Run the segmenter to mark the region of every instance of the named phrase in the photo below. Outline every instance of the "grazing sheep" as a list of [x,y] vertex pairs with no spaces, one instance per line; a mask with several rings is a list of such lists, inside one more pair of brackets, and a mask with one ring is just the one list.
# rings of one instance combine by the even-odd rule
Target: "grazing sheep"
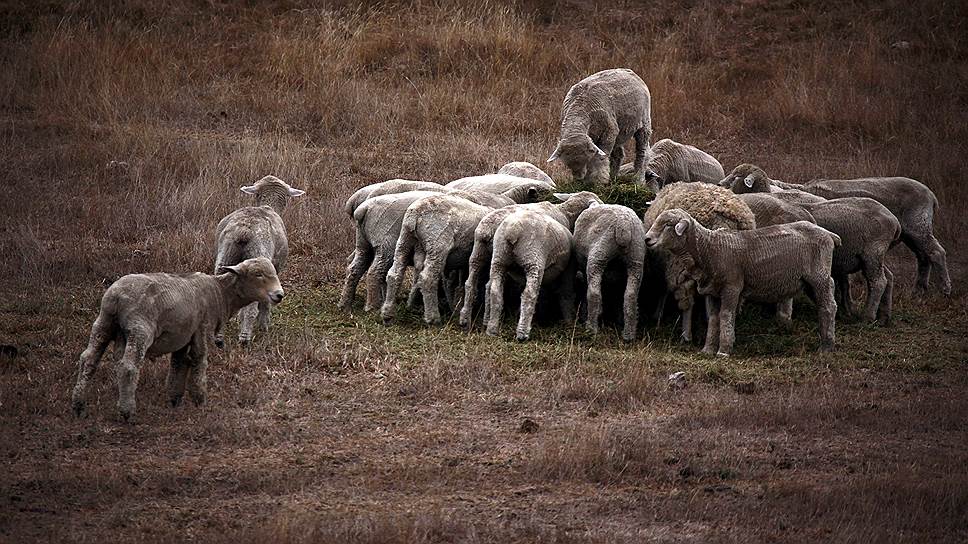
[[[238,264],[244,260],[256,257],[265,257],[270,259],[278,275],[284,270],[288,254],[288,243],[286,229],[281,216],[291,198],[303,195],[304,191],[293,188],[283,181],[273,176],[266,176],[251,186],[242,186],[241,191],[255,196],[256,206],[240,208],[224,217],[217,226],[215,271],[225,266]],[[269,329],[270,305],[264,300],[252,304],[242,309],[239,342],[245,344],[252,340],[255,324],[265,333]],[[216,339],[218,346],[224,342],[220,334]]]
[[[670,139],[661,139],[651,147],[650,160],[646,166],[645,179],[646,184],[656,192],[662,187],[668,184],[678,182],[703,182],[717,184],[722,180],[725,174],[721,163],[711,155],[693,146],[676,142]],[[629,163],[621,166],[619,174],[626,175],[632,173],[635,165]]]
[[806,221],[742,231],[707,229],[683,210],[675,209],[662,212],[645,235],[647,247],[663,248],[673,254],[690,256],[692,265],[687,272],[697,283],[699,293],[706,296],[708,324],[704,353],[728,356],[732,350],[735,333],[735,315],[741,299],[772,303],[778,303],[795,296],[805,283],[810,288],[817,303],[820,323],[821,350],[832,350],[835,342],[835,318],[837,307],[834,298],[834,283],[830,275],[834,247],[842,243],[837,235]]
[[593,205],[578,217],[574,229],[574,246],[578,269],[585,270],[587,286],[587,301],[588,305],[586,327],[589,331],[597,333],[601,311],[601,295],[602,279],[609,262],[618,259],[624,263],[627,275],[624,296],[624,324],[622,336],[625,341],[635,340],[638,312],[638,295],[643,273],[646,250],[644,240],[645,229],[635,212],[625,206],[615,205]]
[[555,187],[555,183],[549,175],[539,168],[530,162],[519,161],[515,161],[506,164],[499,169],[497,174],[508,175],[524,178],[532,179],[548,183]]
[[652,131],[650,92],[644,81],[631,70],[622,68],[600,71],[582,80],[570,88],[564,99],[562,107],[559,142],[547,162],[561,159],[571,171],[575,180],[603,184],[615,179],[624,156],[623,144],[634,136],[636,149],[633,170],[639,182],[644,182],[644,169],[648,159]]
[[839,292],[840,310],[850,316],[854,314],[850,299],[849,273],[862,272],[867,282],[868,295],[863,318],[869,322],[878,319],[885,325],[890,321],[893,275],[884,263],[886,253],[900,239],[901,229],[899,221],[885,206],[870,198],[846,197],[803,206],[815,219],[818,225],[838,235],[843,243],[834,250],[831,273]]
[[360,188],[349,197],[344,207],[344,211],[352,218],[355,211],[358,206],[368,199],[387,194],[393,194],[411,191],[428,191],[445,192],[444,186],[440,184],[432,182],[408,180],[402,179],[392,179],[387,181],[371,184]]
[[445,184],[448,190],[475,190],[499,194],[509,197],[517,203],[535,202],[543,193],[550,193],[555,187],[553,183],[515,176],[502,174],[488,174],[484,175],[461,178]]
[[[510,206],[494,210],[481,219],[474,233],[473,248],[469,259],[467,277],[465,281],[463,306],[460,313],[460,324],[466,327],[470,325],[482,270],[487,271],[491,262],[493,237],[501,222],[512,213],[521,210],[530,210],[547,215],[570,230],[574,229],[575,222],[580,214],[593,204],[602,204],[601,199],[594,193],[586,192],[576,193],[555,193],[555,197],[563,201],[557,205],[547,202]],[[487,319],[489,303],[485,296],[485,322]]]
[[[661,189],[643,217],[644,229],[648,229],[659,215],[665,210],[677,208],[686,210],[704,226],[713,229],[748,230],[756,227],[754,214],[744,202],[727,189],[711,184],[699,182],[669,184]],[[695,284],[684,271],[692,267],[687,254],[674,255],[659,249],[650,252],[664,272],[667,291],[673,292],[682,316],[682,339],[686,342],[692,342],[692,313],[695,296]],[[660,303],[657,313],[660,317],[664,306]]]
[[119,413],[126,421],[136,412],[135,393],[143,359],[171,353],[171,366],[168,378],[169,400],[173,407],[179,404],[186,389],[196,405],[203,403],[206,395],[207,339],[220,331],[223,324],[243,307],[254,302],[279,303],[285,295],[270,259],[259,257],[235,265],[222,267],[215,276],[200,273],[186,274],[155,273],[126,275],[111,285],[102,297],[99,314],[92,327],[89,343],[80,357],[78,376],[72,397],[73,410],[78,417],[84,413],[90,381],[108,345],[113,341],[119,343],[123,354],[118,364]]
[[420,199],[411,204],[406,211],[395,249],[393,264],[386,275],[387,288],[381,312],[384,322],[389,323],[395,315],[396,303],[396,293],[408,263],[417,260],[414,255],[418,252],[422,255],[422,267],[414,281],[423,295],[424,319],[427,324],[436,324],[440,322],[437,287],[447,270],[465,269],[473,247],[475,229],[483,217],[494,209],[515,204],[511,199],[499,195],[483,193],[488,202],[483,206],[458,195],[465,191],[454,191],[458,194],[441,194]]
[[518,210],[503,220],[494,234],[488,295],[490,308],[486,333],[492,336],[498,335],[503,311],[505,277],[512,265],[523,269],[525,279],[516,334],[516,340],[523,341],[528,339],[539,292],[542,287],[553,287],[560,298],[561,309],[565,316],[572,315],[574,307],[574,261],[572,253],[573,242],[571,232],[559,222],[545,214],[532,210]]
[[724,184],[730,183],[735,192],[760,192],[795,189],[804,191],[826,199],[834,199],[846,197],[866,197],[876,200],[889,209],[899,221],[902,229],[901,240],[915,255],[918,262],[917,287],[924,292],[928,289],[930,274],[933,268],[940,280],[942,293],[950,295],[951,283],[946,261],[946,252],[933,234],[933,218],[938,209],[938,200],[929,188],[914,179],[903,177],[879,177],[839,180],[818,179],[801,184],[785,183],[770,179],[762,170],[753,165],[744,164],[736,167],[731,175],[723,180]]

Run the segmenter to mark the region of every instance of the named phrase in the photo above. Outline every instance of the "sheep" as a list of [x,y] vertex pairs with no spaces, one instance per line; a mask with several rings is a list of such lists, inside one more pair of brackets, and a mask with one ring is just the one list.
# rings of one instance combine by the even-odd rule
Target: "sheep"
[[484,193],[485,205],[481,205],[458,195],[467,193],[458,190],[453,194],[444,194],[431,196],[417,200],[408,207],[404,215],[400,232],[394,252],[393,264],[386,275],[387,288],[381,312],[385,324],[391,322],[395,316],[396,292],[407,264],[415,259],[415,253],[422,253],[422,267],[414,281],[423,295],[424,319],[427,324],[436,324],[440,322],[437,293],[437,287],[447,269],[462,269],[466,267],[473,245],[475,229],[483,217],[493,209],[514,204],[509,198],[498,195]]
[[[481,219],[474,233],[473,248],[468,263],[468,271],[464,287],[464,299],[459,322],[464,327],[470,326],[482,269],[487,270],[491,261],[493,237],[500,223],[514,211],[529,210],[547,215],[570,230],[574,229],[575,222],[580,214],[592,204],[602,204],[601,199],[594,193],[585,191],[576,193],[554,193],[555,197],[562,201],[559,205],[548,202],[509,206],[492,211]],[[485,296],[485,322],[487,318],[489,303]]]
[[795,222],[800,221],[816,222],[810,212],[798,205],[786,201],[777,197],[778,193],[746,193],[738,195],[741,200],[748,205],[754,215],[756,227],[761,227]]
[[563,314],[567,316],[573,313],[574,303],[574,265],[572,233],[563,225],[547,215],[534,210],[525,209],[513,212],[501,222],[494,234],[488,295],[490,308],[486,332],[491,337],[499,334],[504,301],[504,281],[510,267],[517,266],[524,270],[525,279],[516,334],[517,341],[526,341],[529,337],[539,291],[543,287],[554,287],[558,294]]
[[734,341],[735,315],[741,299],[777,303],[794,296],[804,283],[810,288],[818,306],[820,326],[821,351],[834,349],[836,305],[834,298],[834,282],[830,275],[834,248],[841,243],[839,236],[811,223],[805,221],[741,231],[707,229],[684,210],[673,209],[662,212],[645,235],[648,248],[661,248],[673,254],[690,256],[692,265],[687,272],[696,281],[699,294],[707,295],[706,302],[708,325],[706,341],[702,351],[707,354],[730,355]]
[[79,359],[77,380],[72,395],[72,408],[77,416],[84,415],[90,382],[108,345],[115,341],[123,353],[117,370],[119,392],[118,409],[121,417],[127,421],[135,414],[135,395],[140,369],[144,359],[172,353],[168,381],[169,402],[173,407],[179,405],[186,389],[196,405],[202,404],[206,398],[207,339],[218,333],[225,322],[246,305],[255,302],[279,303],[285,295],[270,259],[258,257],[234,265],[221,267],[216,276],[201,273],[183,274],[156,273],[127,275],[114,282],[102,296],[99,313],[92,327],[89,342]]
[[625,341],[633,341],[636,335],[638,308],[638,295],[643,273],[646,250],[644,240],[645,229],[635,212],[625,206],[615,205],[597,205],[593,204],[575,221],[574,234],[574,245],[578,268],[585,271],[587,286],[587,311],[586,328],[593,333],[598,333],[598,323],[601,310],[601,289],[602,277],[609,262],[618,258],[624,263],[626,271],[626,285],[624,295],[624,324],[622,336]]
[[564,99],[562,107],[559,140],[547,163],[561,159],[571,171],[575,180],[596,183],[608,183],[616,178],[624,153],[623,144],[634,136],[635,146],[634,173],[639,182],[644,182],[644,169],[649,158],[652,130],[650,92],[644,81],[631,70],[623,68],[600,71],[582,80],[570,88]]
[[555,188],[555,184],[523,177],[502,174],[488,174],[484,175],[461,178],[447,183],[445,187],[449,190],[474,190],[502,194],[509,197],[517,203],[535,202],[542,193],[551,193]]
[[[662,139],[652,145],[648,164],[646,165],[645,182],[655,191],[668,184],[676,182],[703,182],[717,184],[722,180],[725,174],[721,163],[711,155],[693,146],[676,142],[670,139]],[[631,162],[622,166],[619,171],[620,175],[626,175],[633,172],[634,166]]]
[[556,189],[555,183],[549,175],[539,168],[530,162],[518,161],[514,161],[506,164],[499,169],[497,174],[508,175],[525,178],[528,178],[549,183]]
[[352,218],[355,211],[358,206],[368,199],[387,194],[392,194],[413,191],[428,191],[445,192],[444,186],[440,184],[432,182],[401,179],[392,179],[386,181],[372,184],[362,187],[352,194],[347,200],[344,206],[344,211]]
[[933,234],[933,218],[938,209],[938,200],[929,188],[916,180],[904,177],[878,177],[838,180],[817,179],[801,184],[786,183],[772,180],[758,167],[747,163],[736,167],[731,175],[724,179],[723,183],[731,183],[734,192],[758,192],[795,189],[807,192],[826,199],[834,199],[846,197],[867,197],[876,200],[889,209],[899,221],[902,229],[901,240],[916,256],[918,263],[916,286],[923,292],[927,291],[929,284],[929,276],[933,268],[940,280],[942,293],[947,296],[951,293],[951,282],[946,263],[946,251]]
[[887,251],[900,240],[901,228],[898,219],[884,206],[874,199],[859,197],[847,197],[801,206],[814,217],[818,225],[838,235],[843,243],[834,250],[831,273],[840,296],[839,309],[849,316],[853,315],[850,297],[849,273],[862,272],[867,282],[868,295],[863,318],[869,322],[878,319],[884,326],[890,321],[893,275],[884,263]]
[[[283,272],[288,255],[288,243],[286,229],[281,216],[291,198],[303,195],[305,191],[293,188],[283,181],[273,176],[266,176],[250,186],[240,187],[243,193],[254,195],[257,206],[240,208],[224,217],[218,224],[216,230],[216,253],[214,270],[219,270],[222,266],[235,265],[249,258],[265,257],[270,259],[278,274]],[[242,309],[239,342],[246,345],[253,339],[253,329],[256,324],[262,332],[268,331],[270,319],[268,302],[262,301],[248,306]],[[220,334],[216,339],[216,344],[222,346],[224,342]]]
[[[676,208],[684,209],[694,216],[705,227],[714,229],[723,228],[734,230],[748,230],[756,227],[754,214],[744,202],[727,189],[711,184],[699,182],[687,182],[670,184],[661,189],[643,217],[643,225],[646,230],[650,227],[660,213],[666,210]],[[684,342],[692,342],[692,312],[695,295],[694,282],[683,272],[692,266],[687,254],[673,255],[660,249],[649,252],[659,263],[664,272],[667,290],[673,293],[677,301],[682,317],[682,332],[681,337]],[[660,304],[657,312],[660,317],[664,305]]]
[[[366,302],[363,310],[368,312],[377,308],[382,302],[381,294],[385,289],[386,274],[391,266],[404,215],[408,207],[418,199],[440,193],[433,191],[410,191],[402,193],[388,194],[366,200],[354,211],[354,219],[357,225],[355,250],[350,254],[344,286],[338,306],[346,311],[350,309],[356,288],[364,273],[368,273]],[[479,204],[489,204],[499,205],[509,201],[499,195],[478,191],[465,191],[447,190],[448,194],[457,195]]]

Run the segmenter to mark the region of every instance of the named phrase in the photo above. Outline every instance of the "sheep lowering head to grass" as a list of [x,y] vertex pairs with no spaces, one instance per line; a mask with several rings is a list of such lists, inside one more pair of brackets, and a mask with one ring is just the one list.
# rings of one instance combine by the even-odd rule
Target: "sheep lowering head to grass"
[[647,247],[664,249],[674,255],[689,255],[691,267],[686,271],[696,283],[698,293],[706,296],[708,326],[704,353],[729,356],[734,342],[735,318],[741,299],[777,304],[791,298],[806,285],[817,303],[820,325],[821,350],[831,350],[834,346],[836,304],[834,300],[834,284],[830,274],[834,248],[842,243],[837,235],[806,221],[741,231],[707,229],[684,210],[674,209],[661,212],[645,236]]
[[[670,139],[661,139],[651,147],[649,162],[646,166],[645,183],[655,192],[666,185],[677,182],[695,182],[718,183],[724,178],[724,169],[718,160],[704,151],[693,146],[676,142]],[[619,172],[621,176],[633,173],[634,165],[630,163],[622,165]]]
[[204,402],[206,394],[207,340],[219,332],[225,321],[245,306],[255,302],[278,304],[285,295],[270,259],[258,257],[234,265],[221,267],[215,276],[201,273],[185,274],[152,273],[126,275],[111,285],[101,299],[100,311],[93,325],[88,345],[80,357],[78,376],[72,397],[73,411],[78,415],[84,414],[90,382],[108,345],[112,342],[119,342],[123,355],[118,363],[119,413],[127,421],[135,412],[135,395],[140,369],[144,359],[171,353],[171,366],[168,378],[169,400],[173,407],[179,404],[186,389],[196,405]]
[[570,88],[562,104],[559,142],[547,162],[561,160],[571,171],[576,181],[587,181],[597,184],[606,184],[615,179],[624,156],[623,146],[631,137],[635,139],[635,156],[633,170],[639,182],[644,181],[644,169],[648,159],[652,131],[651,118],[651,96],[645,82],[631,70],[623,68],[600,71],[580,81]]
[[[242,192],[254,196],[257,205],[238,209],[223,218],[216,228],[216,246],[215,271],[226,265],[234,265],[251,258],[262,257],[270,259],[277,273],[281,274],[284,269],[288,255],[288,240],[285,226],[281,216],[291,198],[303,195],[304,191],[290,187],[287,183],[273,176],[266,176],[253,185],[240,187]],[[253,329],[257,326],[263,333],[269,329],[270,308],[268,302],[262,301],[242,308],[239,341],[244,344],[253,340]],[[220,346],[223,340],[220,334],[215,340]]]
[[538,201],[542,195],[549,193],[555,189],[554,183],[506,174],[485,174],[487,175],[474,176],[457,179],[446,184],[447,190],[474,190],[494,193],[504,195],[518,203],[526,203]]

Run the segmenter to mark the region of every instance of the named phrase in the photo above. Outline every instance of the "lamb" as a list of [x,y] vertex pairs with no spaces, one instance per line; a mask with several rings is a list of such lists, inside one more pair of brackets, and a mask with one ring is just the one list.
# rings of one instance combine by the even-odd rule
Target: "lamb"
[[755,223],[757,227],[762,227],[802,221],[817,222],[810,213],[801,206],[786,201],[777,197],[777,193],[766,194],[762,193],[745,193],[738,195],[741,200],[748,205],[755,217]]
[[571,171],[575,180],[606,184],[615,179],[624,156],[623,144],[634,136],[635,140],[635,156],[633,170],[639,182],[644,182],[645,166],[649,159],[650,143],[652,133],[650,92],[644,81],[631,70],[623,68],[600,71],[578,82],[566,94],[562,106],[559,142],[547,162],[561,159]]
[[586,329],[597,334],[601,309],[601,290],[602,278],[609,262],[618,259],[624,263],[627,275],[623,307],[624,313],[623,340],[630,341],[635,340],[638,314],[638,295],[643,273],[646,250],[644,240],[645,229],[635,212],[625,206],[615,205],[592,205],[577,218],[574,229],[574,244],[577,266],[586,272],[588,306]]
[[[684,209],[694,216],[705,227],[715,229],[748,230],[756,227],[754,214],[745,203],[727,189],[711,184],[699,182],[669,184],[661,189],[643,217],[644,227],[646,231],[663,211],[676,208]],[[692,312],[695,295],[695,284],[684,272],[692,266],[686,254],[674,255],[658,249],[650,252],[660,264],[665,276],[667,290],[675,295],[682,317],[682,339],[686,342],[692,342]],[[661,303],[657,311],[661,315],[663,307]]]
[[837,307],[834,298],[834,282],[830,275],[834,247],[841,244],[839,236],[806,221],[770,226],[747,231],[709,230],[683,210],[672,209],[661,213],[646,234],[646,245],[651,248],[661,248],[675,255],[689,255],[692,266],[687,272],[697,283],[699,293],[706,295],[708,326],[703,353],[728,356],[733,348],[736,311],[741,299],[777,303],[793,297],[805,283],[810,289],[817,303],[820,323],[821,351],[833,350],[835,340],[835,318]]
[[467,177],[449,182],[445,187],[449,190],[474,190],[502,194],[518,203],[535,202],[541,194],[552,192],[555,188],[554,184],[542,181],[526,178],[503,174],[488,174],[486,175]]
[[393,264],[386,277],[387,289],[381,312],[385,324],[391,322],[395,315],[397,290],[407,263],[418,260],[414,253],[421,253],[422,268],[414,279],[423,296],[424,319],[427,324],[436,324],[440,322],[437,293],[437,288],[447,269],[465,269],[473,246],[474,232],[481,219],[493,209],[514,204],[509,198],[498,195],[484,193],[485,205],[478,204],[460,196],[464,191],[455,191],[459,194],[444,194],[431,196],[417,200],[409,206],[404,215],[394,254]]
[[401,179],[392,179],[387,181],[371,184],[360,188],[349,197],[344,206],[344,211],[352,218],[355,211],[358,206],[368,199],[387,194],[393,194],[411,191],[428,191],[445,192],[444,186],[440,184],[432,182],[420,181]]
[[831,272],[840,297],[840,310],[849,316],[853,315],[850,299],[849,273],[862,272],[867,282],[868,295],[863,318],[869,322],[878,319],[884,326],[890,321],[893,285],[893,275],[884,263],[887,251],[897,243],[901,234],[900,221],[884,206],[871,198],[847,197],[802,206],[816,219],[818,225],[838,235],[843,243],[834,250]]
[[85,411],[90,382],[108,345],[113,341],[119,344],[123,355],[118,364],[119,412],[123,420],[129,420],[136,411],[135,392],[143,359],[171,353],[171,365],[168,380],[169,401],[173,407],[180,403],[186,389],[196,405],[202,404],[206,398],[207,339],[220,331],[223,323],[245,306],[255,302],[279,303],[285,295],[271,261],[264,257],[256,257],[231,266],[223,266],[216,276],[201,273],[185,274],[152,273],[126,275],[111,285],[102,297],[99,314],[93,325],[88,345],[80,356],[78,376],[72,395],[73,412],[80,417]]
[[[940,280],[942,293],[947,296],[951,291],[951,283],[946,261],[946,251],[933,234],[933,218],[938,209],[938,200],[929,188],[914,179],[903,177],[879,177],[839,180],[829,180],[821,179],[809,181],[801,185],[770,180],[763,171],[754,165],[744,164],[738,166],[723,182],[732,184],[733,191],[756,192],[797,189],[828,199],[848,197],[867,197],[878,201],[890,210],[899,221],[902,229],[901,240],[916,256],[918,263],[916,286],[923,292],[928,290],[929,276],[933,269]],[[741,178],[745,183],[739,184]]]
[[[709,154],[693,146],[676,142],[670,139],[661,139],[651,147],[650,160],[646,166],[645,179],[646,184],[656,192],[665,185],[676,182],[703,182],[717,184],[724,178],[724,171],[720,162]],[[623,175],[633,173],[634,164],[629,163],[621,166],[619,173]]]
[[[500,223],[514,211],[529,210],[545,214],[570,230],[574,229],[575,222],[581,213],[593,204],[602,204],[601,199],[594,193],[585,191],[576,193],[554,193],[555,197],[562,201],[559,205],[548,202],[510,206],[494,210],[481,219],[474,233],[473,247],[468,264],[468,271],[464,289],[464,300],[460,315],[460,324],[465,327],[470,326],[480,279],[481,270],[487,270],[491,262],[493,237]],[[489,304],[485,296],[485,321],[487,320]]]
[[530,162],[518,161],[514,161],[506,164],[498,170],[497,174],[508,175],[519,177],[532,179],[549,183],[554,189],[555,183],[549,175],[539,168]]
[[[256,206],[239,208],[225,217],[217,224],[215,270],[225,266],[237,264],[249,258],[264,257],[270,259],[277,273],[281,274],[284,269],[288,255],[288,243],[286,229],[281,216],[291,198],[303,195],[305,191],[292,188],[285,182],[271,175],[258,180],[254,185],[241,187],[242,192],[255,196]],[[269,305],[265,300],[248,306],[242,309],[239,342],[246,345],[253,339],[253,329],[256,323],[261,331],[266,332],[269,327]],[[224,342],[220,334],[216,339],[217,346]]]
[[492,336],[499,334],[504,301],[504,281],[510,267],[517,266],[524,270],[525,284],[521,299],[519,319],[516,331],[517,340],[526,341],[529,337],[540,287],[554,287],[558,294],[563,314],[567,316],[573,313],[574,295],[573,287],[574,275],[573,241],[571,232],[559,222],[545,214],[532,210],[520,210],[512,213],[500,223],[494,235],[488,295],[490,308],[486,333]]

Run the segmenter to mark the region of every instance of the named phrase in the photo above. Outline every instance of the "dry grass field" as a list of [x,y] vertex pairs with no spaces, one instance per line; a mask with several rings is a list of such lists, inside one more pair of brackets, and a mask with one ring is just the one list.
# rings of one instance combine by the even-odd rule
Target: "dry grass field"
[[[16,1],[0,3],[0,484],[0,542],[643,542],[965,542],[968,538],[968,252],[962,238],[968,227],[968,5],[963,2],[672,1],[668,2],[377,2]],[[942,207],[934,230],[948,251],[954,294],[915,296],[913,257],[905,248],[892,251],[891,265],[899,279],[892,327],[838,323],[838,352],[820,356],[812,304],[799,303],[792,332],[781,330],[750,307],[739,321],[735,357],[712,360],[676,343],[672,324],[645,322],[644,339],[626,346],[613,328],[593,338],[571,324],[538,324],[527,345],[462,331],[453,323],[429,329],[411,312],[389,328],[372,315],[334,309],[353,232],[341,204],[358,186],[395,177],[441,181],[493,171],[511,159],[543,163],[554,146],[561,100],[570,84],[610,66],[634,68],[652,89],[655,139],[669,137],[707,149],[729,168],[753,161],[781,180],[906,174],[932,187]],[[104,288],[126,272],[211,270],[216,221],[247,201],[237,188],[271,173],[308,192],[286,211],[292,255],[282,282],[290,296],[274,312],[273,331],[245,349],[233,341],[210,357],[208,404],[169,409],[164,388],[167,361],[151,361],[141,373],[138,416],[130,425],[118,421],[112,364],[105,362],[96,379],[89,418],[74,419],[68,406],[77,364]],[[686,370],[690,386],[670,391],[664,376]],[[555,163],[548,173],[563,181],[568,174]]]

